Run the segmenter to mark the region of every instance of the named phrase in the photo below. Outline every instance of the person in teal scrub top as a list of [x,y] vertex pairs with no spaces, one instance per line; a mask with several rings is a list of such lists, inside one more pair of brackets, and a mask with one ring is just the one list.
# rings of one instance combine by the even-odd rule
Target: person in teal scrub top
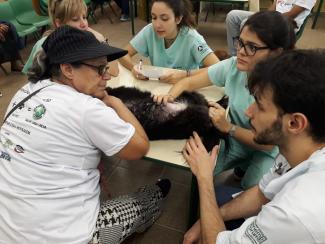
[[194,17],[192,15],[192,6],[190,0],[154,0],[152,3],[151,13],[152,23],[144,27],[130,42],[124,49],[128,50],[128,54],[120,59],[120,63],[132,72],[134,76],[140,79],[147,79],[141,73],[131,58],[138,53],[150,59],[151,65],[155,66],[179,69],[183,72],[176,72],[160,77],[160,81],[174,83],[184,77],[194,75],[200,67],[207,67],[218,62],[219,60],[207,44],[203,37],[195,30],[196,24]]
[[221,106],[214,102],[210,102],[209,116],[216,127],[221,131],[229,135],[229,150],[225,150],[225,144],[221,142],[215,170],[215,175],[232,168],[239,168],[243,173],[241,183],[243,189],[249,188],[257,184],[262,176],[271,168],[275,157],[278,153],[278,149],[271,145],[260,145],[254,142],[249,120],[245,115],[246,109],[254,102],[254,98],[247,88],[247,83],[250,73],[258,62],[271,56],[280,54],[284,50],[293,49],[295,44],[295,36],[293,26],[290,20],[275,11],[259,12],[251,16],[247,21],[242,29],[240,36],[234,39],[234,43],[237,49],[237,56],[222,61],[210,67],[206,70],[194,76],[183,79],[177,83],[172,87],[167,95],[158,95],[153,98],[158,103],[164,103],[171,102],[185,90],[190,91],[212,85],[225,87],[225,93],[229,98],[229,106],[230,110],[229,115],[231,121],[226,120],[226,112]]

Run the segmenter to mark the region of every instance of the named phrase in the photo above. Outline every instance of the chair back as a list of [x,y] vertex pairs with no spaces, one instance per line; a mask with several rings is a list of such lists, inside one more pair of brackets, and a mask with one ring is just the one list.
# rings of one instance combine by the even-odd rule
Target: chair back
[[48,0],[39,0],[41,14],[44,16],[48,16]]
[[35,13],[37,13],[34,10],[32,1],[30,0],[8,0],[8,1],[12,8],[15,15],[18,16],[26,13],[31,11]]
[[41,16],[42,15],[43,15],[41,10],[40,1],[41,0],[32,0],[32,5],[34,10],[37,14]]
[[323,0],[319,0],[318,6],[316,11],[315,14],[314,19],[312,25],[312,27],[310,28],[314,29],[316,25],[317,21],[321,11],[323,3]]
[[36,13],[34,9],[33,4],[31,0],[8,0],[9,3],[12,8],[13,11],[18,22],[24,25],[27,24],[31,24],[37,27],[41,27],[49,25],[50,23],[48,16],[41,16]]
[[4,20],[8,21],[12,23],[14,21],[16,21],[15,18],[14,12],[13,11],[9,3],[10,2],[1,2],[0,5],[0,15],[2,20]]
[[5,2],[1,2],[0,5],[0,13],[1,19],[8,21],[13,24],[16,28],[19,36],[22,37],[35,32],[38,30],[32,25],[21,25],[17,20],[13,10],[11,6],[8,1]]

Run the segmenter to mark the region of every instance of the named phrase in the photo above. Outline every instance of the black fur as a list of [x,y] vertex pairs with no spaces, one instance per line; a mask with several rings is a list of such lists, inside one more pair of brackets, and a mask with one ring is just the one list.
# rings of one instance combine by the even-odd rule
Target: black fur
[[[225,139],[226,135],[217,130],[211,121],[208,115],[208,104],[205,98],[200,94],[196,92],[184,92],[176,99],[174,104],[162,105],[156,104],[153,100],[150,92],[140,90],[133,87],[119,87],[117,88],[106,88],[108,94],[120,98],[124,103],[137,118],[144,128],[150,140],[169,139],[188,139],[193,133],[194,130],[200,135],[204,144],[208,151],[212,149],[214,145],[218,144],[221,138]],[[227,102],[223,98],[221,105],[225,107]],[[174,110],[178,105],[185,108],[183,109]]]

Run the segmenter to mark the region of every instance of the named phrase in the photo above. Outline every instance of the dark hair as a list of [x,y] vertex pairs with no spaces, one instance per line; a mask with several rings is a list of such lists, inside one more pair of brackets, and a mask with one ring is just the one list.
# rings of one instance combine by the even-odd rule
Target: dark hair
[[255,33],[259,38],[262,41],[272,50],[279,48],[283,48],[285,50],[289,50],[295,47],[296,38],[294,30],[294,26],[292,20],[284,16],[280,13],[276,11],[261,11],[254,14],[248,18],[242,29],[247,26],[249,30]]
[[256,65],[254,70],[250,76],[248,85],[251,93],[255,93],[257,97],[267,89],[271,90],[273,94],[273,102],[278,108],[280,113],[291,113],[300,112],[306,116],[310,125],[309,132],[313,139],[318,142],[325,142],[325,114],[322,112],[325,107],[325,50],[293,50],[284,52],[278,56],[267,59],[260,62]]
[[172,9],[175,16],[175,17],[179,17],[183,16],[182,20],[181,21],[178,26],[178,28],[185,26],[192,28],[196,28],[197,24],[193,15],[192,12],[193,9],[192,4],[189,0],[152,0],[152,5],[156,2],[163,2]]

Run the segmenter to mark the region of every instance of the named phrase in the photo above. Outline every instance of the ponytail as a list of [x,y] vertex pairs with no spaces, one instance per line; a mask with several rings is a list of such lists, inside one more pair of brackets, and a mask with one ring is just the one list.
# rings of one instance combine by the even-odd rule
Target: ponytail
[[46,54],[43,49],[40,49],[35,55],[32,66],[29,69],[27,73],[28,79],[31,83],[36,83],[41,80],[48,79],[52,77],[60,77],[61,75],[60,65],[59,64],[55,64],[49,65],[48,60]]
[[46,74],[47,72],[47,61],[46,54],[43,49],[40,49],[35,55],[32,65],[29,69],[27,73],[28,79],[30,81],[33,83],[37,83],[39,81],[50,77]]

